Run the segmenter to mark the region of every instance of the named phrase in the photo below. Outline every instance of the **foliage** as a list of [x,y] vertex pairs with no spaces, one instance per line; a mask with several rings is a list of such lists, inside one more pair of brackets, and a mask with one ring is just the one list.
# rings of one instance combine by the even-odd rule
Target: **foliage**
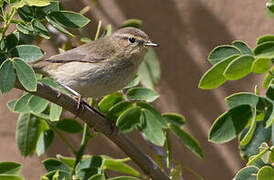
[[[120,179],[135,180],[145,176],[125,163],[130,159],[115,159],[102,155],[84,155],[87,143],[98,133],[91,133],[88,127],[72,118],[62,116],[63,108],[40,97],[25,92],[22,96],[9,102],[8,106],[11,111],[19,114],[16,130],[16,141],[22,156],[27,157],[36,153],[39,157],[43,154],[52,146],[55,136],[59,136],[73,153],[75,157],[66,157],[59,155],[54,158],[44,159],[43,164],[48,172],[40,178],[44,180],[71,179],[87,180],[104,179]],[[89,23],[89,19],[82,14],[70,11],[63,10],[60,1],[40,0],[0,0],[1,16],[0,20],[3,26],[0,30],[1,34],[0,45],[0,89],[3,95],[15,87],[16,77],[27,91],[32,92],[37,91],[37,82],[43,83],[66,93],[63,89],[50,79],[34,72],[30,64],[43,58],[45,53],[39,46],[31,44],[39,44],[42,39],[50,39],[53,35],[49,27],[53,27],[68,38],[82,36],[81,43],[93,41],[84,35],[82,31],[77,31]],[[168,163],[161,169],[168,169],[171,179],[177,179],[181,173],[181,169],[174,165],[179,164],[172,158],[172,145],[169,133],[173,133],[187,148],[200,158],[204,158],[199,142],[184,130],[185,118],[177,113],[167,113],[161,114],[152,104],[160,95],[154,90],[160,79],[160,66],[155,52],[150,48],[135,79],[120,91],[105,96],[98,100],[90,99],[92,105],[96,108],[108,119],[118,126],[122,132],[127,133],[136,130],[143,134],[145,138],[156,146],[162,147],[167,154],[161,160]],[[22,166],[14,162],[0,162],[0,179],[24,179],[18,175]],[[74,147],[63,132],[73,134],[82,133],[82,140],[79,148]],[[133,26],[142,29],[142,20],[131,19],[123,23],[121,27]],[[131,176],[124,176],[109,178],[106,170],[116,171]],[[108,24],[102,36],[109,36],[111,32],[111,25]],[[99,21],[95,40],[101,36],[101,21]],[[16,30],[7,34],[10,24],[16,24]],[[73,44],[67,39],[64,50],[71,48]]]
[[[240,149],[240,153],[243,159],[248,161],[245,168],[241,169],[235,176],[235,180],[254,179],[266,180],[274,177],[273,157],[274,153],[273,139],[274,127],[274,69],[273,65],[274,53],[274,35],[265,35],[258,38],[256,46],[252,51],[245,42],[238,40],[232,42],[232,45],[222,45],[215,48],[211,51],[208,57],[208,61],[213,65],[202,77],[199,84],[199,88],[204,89],[213,89],[218,87],[229,80],[237,80],[243,78],[251,73],[260,74],[264,74],[264,79],[261,86],[265,89],[265,93],[260,93],[256,85],[254,93],[246,92],[241,92],[230,95],[225,100],[228,110],[217,118],[210,129],[209,134],[209,141],[216,143],[224,143],[230,141],[238,136],[239,145]],[[273,0],[271,0],[267,5],[269,15],[274,14]]]

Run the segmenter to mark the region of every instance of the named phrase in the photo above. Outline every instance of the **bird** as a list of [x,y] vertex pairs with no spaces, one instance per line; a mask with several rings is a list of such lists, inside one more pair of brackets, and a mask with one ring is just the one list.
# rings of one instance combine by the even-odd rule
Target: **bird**
[[92,97],[94,98],[101,97],[119,90],[126,86],[136,75],[139,66],[143,60],[146,53],[149,47],[156,47],[158,45],[150,40],[148,35],[142,30],[132,27],[126,27],[117,30],[109,36],[98,39],[75,48],[39,61],[32,64],[32,66],[35,72],[51,78],[61,86],[80,99],[83,97]]

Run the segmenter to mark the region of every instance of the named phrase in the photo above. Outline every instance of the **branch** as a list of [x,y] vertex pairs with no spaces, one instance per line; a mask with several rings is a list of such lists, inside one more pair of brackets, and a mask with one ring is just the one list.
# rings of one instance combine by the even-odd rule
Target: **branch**
[[[108,120],[100,113],[94,109],[87,105],[83,105],[83,108],[79,109],[77,114],[77,102],[75,99],[68,95],[61,93],[55,89],[49,86],[45,85],[41,83],[37,83],[37,92],[28,92],[34,95],[44,98],[52,102],[61,106],[65,109],[78,116],[82,120],[87,123],[90,128],[94,128],[97,131],[103,133],[107,137],[113,142],[129,156],[144,172],[146,174],[154,180],[169,180],[168,176],[162,171],[154,161],[134,144],[132,142],[127,135],[123,134],[112,122]],[[19,81],[17,81],[15,87],[24,91],[26,91]]]

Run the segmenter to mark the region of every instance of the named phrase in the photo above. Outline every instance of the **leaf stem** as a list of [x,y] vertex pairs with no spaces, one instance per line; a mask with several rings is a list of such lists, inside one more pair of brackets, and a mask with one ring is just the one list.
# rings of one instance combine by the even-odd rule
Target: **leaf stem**
[[101,19],[98,24],[97,29],[96,35],[94,40],[97,40],[99,37],[100,32],[102,23]]
[[267,148],[262,151],[247,163],[246,166],[250,166],[252,164],[258,159],[262,156],[269,150],[271,149],[269,147]]
[[46,120],[47,122],[55,133],[59,136],[62,140],[69,148],[70,150],[71,148],[71,152],[72,151],[74,155],[77,155],[77,151],[76,150],[70,143],[62,134],[62,133],[52,124],[53,123],[48,120]]

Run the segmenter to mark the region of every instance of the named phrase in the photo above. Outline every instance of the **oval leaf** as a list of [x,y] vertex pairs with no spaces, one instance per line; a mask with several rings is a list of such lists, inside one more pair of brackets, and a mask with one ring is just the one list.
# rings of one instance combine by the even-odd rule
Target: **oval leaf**
[[73,12],[69,11],[55,11],[48,14],[48,17],[52,19],[52,20],[57,22],[61,24],[65,27],[70,28],[79,28],[83,27],[90,22],[90,20],[84,16],[78,13]]
[[273,167],[267,166],[264,167],[259,170],[257,177],[258,175],[258,179],[265,180],[273,180],[274,175],[274,171]]
[[72,119],[64,118],[66,119],[63,119],[57,122],[56,127],[59,128],[59,129],[69,133],[78,133],[82,131],[83,129],[82,125],[78,122],[76,120]]
[[250,166],[248,167],[243,168],[236,174],[235,179],[236,180],[257,180],[257,176],[256,175],[259,169],[257,167],[253,166]]
[[227,142],[231,140],[237,136],[244,128],[252,116],[252,111],[250,106],[248,105],[241,105],[233,108],[223,114],[217,118],[210,129],[209,134],[209,140],[210,142],[221,143]]
[[40,120],[33,116],[30,116],[30,114],[20,114],[20,115],[17,122],[16,131],[16,137],[17,145],[23,157],[24,156],[25,157],[32,154],[34,151],[36,147],[36,144],[41,133],[41,129],[42,129]]
[[132,101],[141,101],[152,102],[156,100],[159,96],[158,93],[150,89],[146,88],[136,87],[138,88],[131,88],[127,93],[127,98]]
[[271,64],[271,60],[266,58],[258,58],[253,62],[252,67],[252,72],[253,72],[257,74],[262,74],[266,72],[270,69]]
[[40,156],[45,153],[45,151],[49,148],[53,141],[54,137],[54,132],[51,130],[45,130],[47,131],[43,131],[40,136],[36,145],[36,152],[38,156]]
[[270,41],[274,41],[274,35],[266,34],[268,35],[264,35],[260,37],[257,39],[257,43],[258,45],[263,43],[266,42]]
[[208,57],[208,60],[212,63],[210,64],[215,64],[233,55],[240,55],[241,53],[239,49],[234,47],[235,46],[225,45],[220,45],[222,46],[218,46],[211,51]]
[[47,107],[49,103],[49,101],[43,98],[36,96],[32,96],[29,100],[28,104],[31,110],[36,113],[40,113],[44,111]]
[[27,63],[32,62],[34,62],[41,59],[44,55],[44,53],[38,46],[30,45],[19,45],[12,49],[11,49],[10,53],[12,57],[18,57],[22,59]]
[[218,87],[227,81],[227,80],[223,74],[225,70],[229,63],[233,61],[234,59],[238,57],[238,55],[234,55],[232,56],[227,58],[217,63],[206,72],[202,77],[199,83],[199,88],[204,89],[213,89]]
[[224,75],[227,79],[232,80],[237,80],[244,77],[244,76],[248,75],[251,71],[252,64],[254,60],[254,57],[249,55],[243,55],[233,60],[227,67],[224,72]]
[[52,158],[49,158],[47,159],[42,162],[48,172],[55,170],[61,170],[65,172],[70,173],[70,168],[62,162],[56,159]]
[[172,131],[181,141],[186,147],[196,155],[202,159],[204,158],[204,156],[202,150],[198,141],[193,137],[187,133],[182,129],[176,125],[170,124],[170,127]]
[[57,121],[59,120],[62,113],[62,107],[56,104],[52,103],[51,102],[50,112],[49,116],[51,121]]
[[50,3],[50,1],[48,0],[23,0],[30,6],[39,6],[37,7],[41,6],[40,7],[49,5]]
[[36,78],[35,73],[31,67],[22,60],[18,58],[14,58],[13,61],[16,71],[17,76],[20,82],[25,89],[29,91],[36,91],[37,87],[37,82]]
[[0,162],[0,174],[4,174],[17,175],[19,174],[22,168],[22,165],[16,162]]
[[260,99],[260,97],[253,94],[252,93],[240,92],[241,93],[236,93],[229,96],[225,98],[225,101],[228,107],[231,108],[241,105],[242,105],[246,104],[252,106],[250,107],[256,108],[257,105]]
[[110,108],[106,116],[107,118],[111,120],[116,121],[119,116],[126,110],[134,106],[133,105],[131,102],[125,101],[121,101]]
[[0,89],[2,93],[3,94],[4,94],[11,90],[14,86],[16,78],[13,68],[12,63],[8,58],[6,61],[4,61],[0,67]]
[[173,113],[165,113],[161,115],[163,116],[163,117],[167,123],[173,124],[179,126],[183,126],[185,123],[185,117],[179,114]]
[[163,146],[165,142],[165,136],[163,132],[162,125],[156,117],[152,112],[146,109],[142,109],[141,112],[140,120],[142,124],[140,128],[141,128],[141,130],[144,134],[148,140],[149,140],[153,143],[159,146]]
[[23,178],[13,175],[0,174],[0,179],[3,180],[25,180]]
[[253,53],[251,49],[250,49],[246,43],[240,40],[236,40],[232,42],[232,46],[233,45],[240,50],[241,54],[253,55]]
[[17,100],[14,106],[14,111],[17,112],[22,113],[26,113],[30,112],[30,106],[29,108],[28,103],[29,99],[33,96],[31,94],[27,93],[18,99]]
[[117,121],[116,125],[125,133],[129,132],[136,128],[137,124],[140,122],[140,118],[141,110],[139,107],[133,107],[126,110],[126,111],[121,114],[117,120]]
[[122,93],[118,92],[116,92],[111,94],[110,94],[103,97],[103,98],[99,103],[98,105],[98,109],[103,113],[107,113],[112,106],[119,102],[123,100],[123,96]]
[[60,24],[55,21],[56,20],[51,19],[51,17],[47,16],[46,15],[46,20],[55,28],[59,31],[71,37],[74,37],[74,35],[67,30],[63,28]]
[[259,57],[262,58],[274,58],[274,41],[267,41],[269,42],[265,42],[258,45],[254,50],[254,54]]

